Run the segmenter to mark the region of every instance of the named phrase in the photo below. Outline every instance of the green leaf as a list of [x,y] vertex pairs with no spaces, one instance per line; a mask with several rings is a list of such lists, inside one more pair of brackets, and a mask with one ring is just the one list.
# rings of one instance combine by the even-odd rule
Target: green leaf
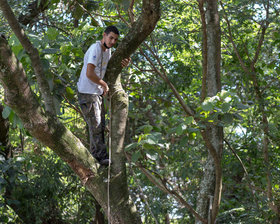
[[84,56],[84,54],[81,48],[74,48],[72,51],[76,57],[78,57],[83,58]]
[[228,112],[231,106],[229,103],[223,103],[222,106],[222,110],[224,113]]
[[153,139],[149,138],[148,139],[142,140],[141,143],[146,144],[154,145],[157,144]]
[[47,33],[47,37],[51,40],[55,40],[57,37],[59,33],[57,30],[57,29],[50,27],[52,28],[48,28]]
[[19,127],[21,129],[25,128],[23,126],[23,124],[20,118],[13,112],[9,118],[10,122],[13,124],[13,128]]
[[151,154],[153,153],[146,153],[147,157],[151,160],[156,160],[154,161],[158,160],[158,154],[157,153]]
[[17,177],[19,178],[18,179],[21,181],[27,181],[28,179],[26,176],[22,175]]
[[12,111],[10,107],[6,106],[5,106],[4,110],[2,112],[2,117],[5,119],[7,119],[11,113],[11,111]]
[[136,151],[138,152],[133,153],[132,158],[131,157],[132,162],[136,162],[141,156],[141,155],[140,151]]
[[242,121],[243,119],[244,118],[240,115],[236,113],[234,113],[233,116],[235,119],[240,120]]
[[42,53],[47,54],[55,54],[59,52],[60,50],[61,49],[53,48],[46,48],[48,49],[44,49],[43,48]]
[[189,137],[188,136],[184,136],[180,141],[180,146],[182,147],[186,146],[189,141]]
[[184,131],[185,129],[186,131],[187,126],[186,125],[181,123],[181,125],[180,123],[176,129],[176,134],[178,135],[182,135]]
[[231,124],[233,121],[233,115],[229,113],[225,113],[222,117],[222,121],[227,124]]
[[188,116],[190,117],[187,117],[185,121],[186,125],[188,125],[192,123],[193,123],[194,119],[192,116]]
[[138,147],[138,143],[132,143],[128,145],[127,145],[124,150],[125,151],[129,151],[130,150]]
[[77,3],[76,6],[72,14],[74,18],[78,20],[83,16],[84,12],[82,8]]
[[41,61],[43,68],[45,72],[49,70],[50,66],[50,64],[48,60],[43,58],[42,60],[41,58]]
[[242,110],[250,108],[248,106],[241,103],[238,103],[236,106],[237,109],[241,109]]
[[214,106],[211,102],[207,102],[202,104],[202,109],[205,111],[212,111],[214,107]]
[[14,204],[15,205],[20,205],[20,202],[18,200],[8,199],[7,200],[7,204],[10,205]]
[[5,179],[0,176],[0,184],[6,184],[7,182]]
[[59,79],[55,79],[52,81],[56,84],[62,84],[62,81]]
[[220,94],[221,99],[223,99],[223,100],[230,96],[231,95],[233,94],[227,91],[225,91],[223,90]]
[[72,95],[76,94],[75,93],[70,87],[66,87],[66,93],[71,96]]
[[141,126],[138,130],[143,130],[145,134],[146,134],[150,133],[153,128],[151,125],[145,125]]

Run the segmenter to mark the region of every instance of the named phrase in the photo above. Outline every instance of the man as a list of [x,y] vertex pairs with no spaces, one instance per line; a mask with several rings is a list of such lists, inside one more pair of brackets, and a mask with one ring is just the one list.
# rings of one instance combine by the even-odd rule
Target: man
[[[102,95],[106,96],[109,90],[107,83],[103,80],[106,70],[108,62],[111,56],[111,49],[117,42],[119,35],[118,29],[114,26],[108,26],[104,31],[102,40],[92,44],[85,54],[83,67],[77,84],[78,90],[78,98],[81,109],[89,128],[90,144],[90,152],[98,161],[102,165],[108,165],[110,161],[109,161],[104,138],[105,118],[105,112],[104,112]],[[123,67],[128,65],[130,61],[130,57],[129,59],[124,59],[121,63]]]

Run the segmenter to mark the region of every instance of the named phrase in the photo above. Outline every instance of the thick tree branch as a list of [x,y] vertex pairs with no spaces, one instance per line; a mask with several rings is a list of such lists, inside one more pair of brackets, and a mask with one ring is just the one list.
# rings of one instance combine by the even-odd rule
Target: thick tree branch
[[[20,63],[8,47],[8,43],[2,38],[0,38],[0,80],[6,91],[6,103],[13,109],[23,122],[25,128],[36,138],[47,146],[54,150],[63,160],[69,163],[77,158],[83,160],[83,165],[76,161],[76,168],[78,165],[81,173],[85,172],[87,168],[91,167],[91,173],[97,172],[96,171],[97,166],[92,166],[93,164],[88,164],[88,157],[92,158],[90,161],[93,162],[93,159],[79,140],[69,131],[55,118],[48,117],[44,115],[30,87],[25,73]],[[73,148],[77,147],[75,150],[69,147],[73,143]]]
[[[142,11],[137,21],[133,23],[127,34],[119,44],[116,50],[109,61],[105,75],[110,89],[110,103],[112,114],[111,121],[112,127],[111,131],[112,159],[111,173],[113,178],[110,188],[116,188],[115,190],[122,192],[124,194],[110,194],[110,201],[120,202],[119,205],[111,215],[113,223],[128,223],[125,218],[123,217],[127,217],[127,212],[123,213],[124,211],[119,208],[129,206],[129,210],[133,208],[132,203],[129,202],[128,197],[128,190],[125,163],[125,157],[123,151],[123,146],[128,109],[128,98],[122,88],[121,81],[121,73],[122,69],[121,62],[124,58],[128,58],[140,45],[150,34],[154,29],[160,17],[160,0],[143,0]],[[139,223],[140,217],[134,216],[135,220],[129,223]]]
[[201,101],[204,101],[205,97],[206,99],[207,90],[206,85],[207,67],[207,35],[206,22],[204,6],[205,0],[198,0],[199,5],[199,9],[201,17],[202,31],[202,66],[203,70],[202,79],[202,86]]
[[25,49],[31,60],[32,66],[34,70],[41,92],[43,98],[45,102],[46,111],[52,113],[50,114],[55,114],[55,107],[53,99],[47,79],[45,75],[38,51],[32,44],[24,32],[17,20],[9,5],[8,4],[7,0],[0,0],[0,7],[3,12],[4,15],[13,31],[21,43],[24,49]]
[[[206,0],[206,10],[205,12],[206,28],[207,48],[204,50],[207,50],[207,65],[206,82],[205,80],[206,88],[206,96],[211,97],[216,95],[221,89],[220,65],[221,63],[221,38],[220,21],[219,17],[217,1],[215,0]],[[215,222],[218,212],[220,204],[222,187],[222,176],[221,157],[223,146],[223,128],[206,122],[206,128],[201,133],[212,158],[214,160],[214,165],[210,158],[208,158],[209,163],[209,167],[215,167],[215,188],[213,193],[210,188],[207,192],[209,196],[213,194],[213,203],[209,205],[211,211],[208,215],[208,219],[211,224]],[[204,188],[203,184],[207,184],[207,178],[204,178],[205,182],[201,182],[201,193],[206,200],[206,196],[202,189]],[[211,169],[209,169],[209,175],[213,175]],[[199,207],[203,207],[202,203],[200,203]],[[199,10],[203,13],[204,10]],[[214,184],[209,182],[208,182],[208,184]],[[205,215],[204,213],[203,217],[206,218]],[[206,201],[203,203],[206,204]],[[207,175],[205,171],[205,175]]]
[[[62,124],[56,118],[45,116],[40,107],[29,85],[23,68],[9,48],[6,41],[2,38],[0,38],[0,80],[6,91],[6,104],[11,107],[20,118],[24,125],[31,135],[50,148],[63,160],[67,163],[80,178],[83,184],[87,186],[89,191],[101,202],[105,194],[106,184],[103,180],[107,174],[102,172],[102,169],[98,170],[100,166],[84,146],[79,139],[75,136]],[[103,208],[107,208],[106,207],[103,202]]]

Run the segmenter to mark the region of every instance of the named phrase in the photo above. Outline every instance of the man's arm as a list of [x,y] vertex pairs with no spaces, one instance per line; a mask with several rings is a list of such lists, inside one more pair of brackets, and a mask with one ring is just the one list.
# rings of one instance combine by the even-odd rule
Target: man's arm
[[109,89],[109,88],[106,82],[105,82],[96,75],[95,70],[94,70],[96,66],[92,64],[88,63],[87,66],[86,76],[93,82],[97,84],[98,85],[100,85],[103,89],[103,95],[106,95],[108,93]]

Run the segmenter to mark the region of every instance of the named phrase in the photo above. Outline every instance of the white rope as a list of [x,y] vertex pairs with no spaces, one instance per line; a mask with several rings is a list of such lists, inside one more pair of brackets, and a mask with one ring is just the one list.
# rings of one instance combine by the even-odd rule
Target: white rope
[[110,210],[110,179],[111,161],[111,147],[112,129],[112,98],[115,93],[121,91],[125,91],[122,89],[118,89],[110,96],[109,97],[109,118],[110,116],[109,123],[109,156],[108,174],[108,184],[107,189],[108,211],[108,224],[110,224],[111,217]]

